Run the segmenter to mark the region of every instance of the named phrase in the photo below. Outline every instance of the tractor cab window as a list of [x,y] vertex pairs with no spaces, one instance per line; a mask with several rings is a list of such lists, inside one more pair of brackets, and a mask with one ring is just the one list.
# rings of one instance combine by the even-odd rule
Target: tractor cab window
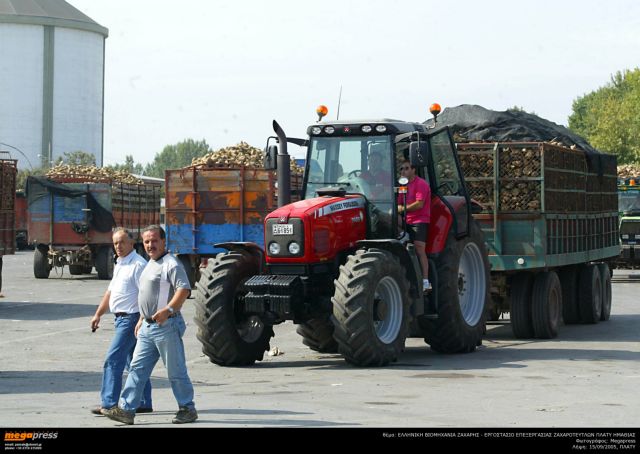
[[390,206],[393,199],[393,181],[391,169],[391,144],[388,136],[370,136],[366,137],[312,137],[309,148],[309,158],[307,168],[307,181],[305,198],[315,197],[318,189],[329,186],[343,186],[348,193],[359,193],[364,195],[372,202],[386,203]]
[[618,191],[619,205],[619,211],[624,213],[627,212],[640,212],[640,190],[631,190],[627,191]]
[[455,153],[447,130],[443,130],[430,137],[431,153],[431,158],[433,162],[435,181],[434,185],[437,191],[440,196],[449,196],[454,195],[461,196],[465,196],[465,190],[457,168],[455,157]]

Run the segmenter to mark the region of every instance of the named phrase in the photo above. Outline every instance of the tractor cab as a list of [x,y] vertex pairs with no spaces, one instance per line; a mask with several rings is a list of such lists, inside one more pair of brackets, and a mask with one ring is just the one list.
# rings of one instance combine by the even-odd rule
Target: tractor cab
[[[366,121],[332,122],[310,126],[307,131],[309,136],[303,191],[303,198],[311,199],[327,192],[327,188],[340,188],[347,194],[360,194],[365,197],[374,215],[371,219],[377,221],[370,227],[368,239],[397,238],[402,236],[402,223],[398,221],[397,205],[403,201],[398,196],[400,167],[406,159],[417,167],[417,174],[430,184],[435,203],[453,197],[454,204],[467,206],[468,200],[451,138],[448,129],[433,130],[422,124],[387,119]],[[470,210],[465,208],[462,213],[457,213],[456,227],[466,232]]]

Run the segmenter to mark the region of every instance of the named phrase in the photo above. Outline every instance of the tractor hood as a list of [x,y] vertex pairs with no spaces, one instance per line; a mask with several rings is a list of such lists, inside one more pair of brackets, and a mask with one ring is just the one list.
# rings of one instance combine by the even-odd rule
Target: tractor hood
[[357,241],[365,239],[367,228],[366,203],[364,197],[357,195],[340,196],[323,196],[295,202],[279,208],[268,215],[265,219],[265,246],[267,263],[320,263],[334,259],[337,255],[355,249]]

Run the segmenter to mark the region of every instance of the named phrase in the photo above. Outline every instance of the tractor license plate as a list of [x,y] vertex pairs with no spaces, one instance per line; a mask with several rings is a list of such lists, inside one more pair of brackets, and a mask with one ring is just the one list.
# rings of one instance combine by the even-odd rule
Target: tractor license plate
[[293,235],[293,225],[291,224],[273,224],[272,227],[272,231],[273,235]]

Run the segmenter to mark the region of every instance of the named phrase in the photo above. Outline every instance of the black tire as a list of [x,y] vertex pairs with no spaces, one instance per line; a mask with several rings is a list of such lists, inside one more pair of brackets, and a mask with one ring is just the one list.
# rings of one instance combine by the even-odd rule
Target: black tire
[[112,279],[113,274],[114,262],[113,260],[114,256],[113,248],[109,246],[103,246],[99,248],[95,261],[95,266],[98,276],[99,280],[105,280]]
[[373,248],[368,250],[358,250],[354,255],[350,255],[345,264],[341,266],[338,278],[334,281],[335,291],[332,301],[333,309],[334,338],[337,342],[339,351],[349,363],[358,366],[385,366],[390,362],[395,361],[402,350],[408,333],[410,314],[409,283],[405,275],[405,271],[396,256],[387,251]]
[[333,336],[334,326],[330,318],[326,317],[327,318],[320,318],[312,319],[298,325],[296,332],[303,338],[303,344],[315,351],[322,353],[338,353],[338,345]]
[[198,326],[197,337],[203,346],[203,353],[208,356],[211,362],[223,366],[246,366],[262,360],[265,352],[270,348],[269,341],[274,334],[272,326],[264,324],[257,316],[247,317],[238,310],[238,303],[242,297],[242,284],[249,278],[259,273],[259,261],[248,253],[240,252],[230,252],[217,255],[215,259],[210,259],[206,268],[202,270],[200,280],[196,284],[195,300],[196,316],[194,320]]
[[510,317],[512,330],[516,339],[528,339],[534,337],[534,333],[532,317],[532,309],[531,305],[534,275],[529,272],[521,272],[512,277],[511,286]]
[[180,262],[184,268],[189,280],[190,287],[194,290],[196,282],[195,270],[191,263],[190,256],[185,254],[181,254],[177,256],[177,257]]
[[596,323],[600,320],[602,308],[602,283],[600,273],[597,265],[590,264],[581,266],[579,282],[579,301],[580,313],[582,322],[592,324]]
[[562,311],[562,288],[557,274],[553,271],[548,271],[537,274],[534,282],[532,296],[532,315],[533,329],[535,337],[541,339],[549,339],[557,337]]
[[600,318],[601,321],[608,321],[610,317],[612,302],[612,293],[611,272],[608,265],[605,263],[599,263],[598,266],[601,278],[602,288],[602,308]]
[[562,314],[564,323],[568,325],[581,323],[578,294],[578,280],[579,276],[577,267],[572,266],[561,268],[559,275],[562,289]]
[[91,265],[85,265],[87,266],[83,266],[82,274],[91,274],[92,272],[93,266]]
[[69,265],[69,273],[72,275],[79,275],[83,274],[84,268],[84,266],[82,265]]
[[48,255],[48,250],[46,246],[39,246],[35,248],[34,255],[34,274],[35,278],[40,279],[47,279],[49,276],[51,268],[49,264]]
[[491,302],[490,289],[489,267],[483,234],[476,222],[472,220],[470,227],[470,235],[459,240],[455,238],[453,230],[450,232],[443,250],[436,261],[438,277],[438,319],[420,319],[425,333],[425,340],[433,350],[443,353],[464,353],[474,351],[477,346],[481,344],[485,328],[485,320],[487,309]]

